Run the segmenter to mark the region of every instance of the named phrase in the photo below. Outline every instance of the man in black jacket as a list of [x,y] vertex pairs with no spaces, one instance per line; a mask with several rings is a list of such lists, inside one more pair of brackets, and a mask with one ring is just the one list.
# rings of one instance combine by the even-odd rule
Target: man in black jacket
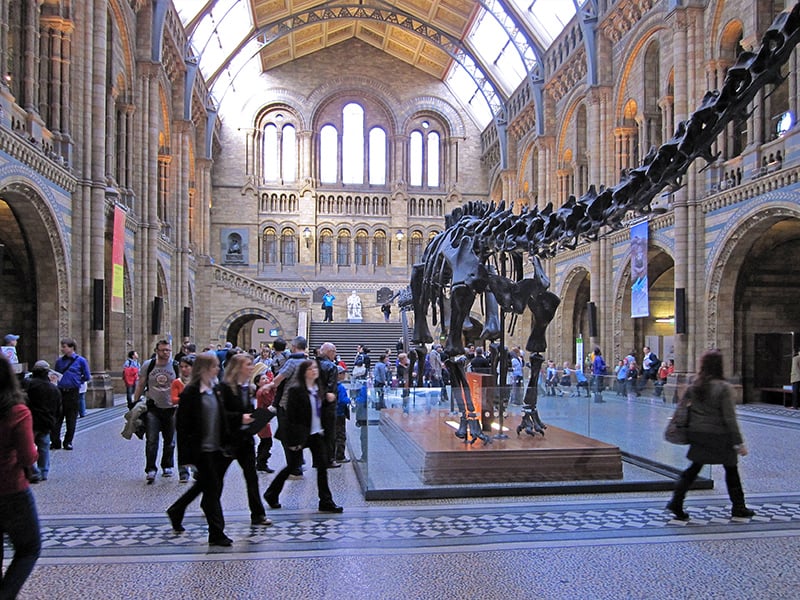
[[325,440],[328,450],[329,463],[327,468],[338,468],[342,465],[334,460],[335,454],[336,426],[336,410],[338,375],[336,360],[337,351],[334,343],[326,342],[321,345],[317,354],[317,360],[320,372],[319,381],[320,393],[324,394],[323,411],[321,417]]
[[37,464],[33,465],[30,479],[31,483],[37,483],[48,479],[50,467],[50,434],[61,412],[61,394],[57,386],[50,381],[50,364],[43,360],[35,362],[27,387],[28,407],[32,414],[34,435],[39,455]]

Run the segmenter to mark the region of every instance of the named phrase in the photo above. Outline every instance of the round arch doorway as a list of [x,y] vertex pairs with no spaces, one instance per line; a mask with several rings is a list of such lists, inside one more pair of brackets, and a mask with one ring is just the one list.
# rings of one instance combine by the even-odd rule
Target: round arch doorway
[[286,328],[274,315],[257,308],[246,308],[230,315],[221,325],[219,330],[221,343],[229,342],[235,347],[241,348],[246,351],[253,350],[257,352],[266,345],[271,344],[277,336],[284,338],[293,337],[292,330]]

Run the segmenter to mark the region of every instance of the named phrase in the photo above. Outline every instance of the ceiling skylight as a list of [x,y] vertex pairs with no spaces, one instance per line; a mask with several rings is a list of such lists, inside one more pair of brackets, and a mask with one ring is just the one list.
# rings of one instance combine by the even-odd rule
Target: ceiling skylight
[[542,49],[547,49],[576,14],[576,5],[583,6],[587,0],[578,0],[577,3],[571,0],[509,0],[525,18],[533,31],[536,38],[542,45]]
[[468,42],[473,51],[479,55],[483,63],[491,70],[493,75],[501,84],[506,96],[510,95],[526,75],[525,67],[520,56],[520,52],[503,27],[492,15],[482,10],[467,37]]
[[485,128],[492,120],[493,116],[488,103],[479,89],[476,83],[465,69],[459,63],[454,62],[445,80],[446,84],[454,94],[470,112],[476,122],[480,128]]
[[205,80],[211,84],[212,94],[219,100],[236,80],[243,82],[247,78],[240,78],[243,73],[258,75],[259,67],[257,54],[260,44],[254,39],[237,51],[245,38],[253,33],[254,27],[249,0],[218,0],[201,14],[201,10],[206,4],[199,0],[173,0],[184,27],[199,16],[199,20],[190,32],[189,44],[192,52],[199,60],[200,70]]
[[[586,4],[587,0],[482,0],[462,39],[466,45],[452,54],[454,58],[443,79],[469,110],[474,120],[482,127],[490,122],[495,113],[501,111],[505,101],[535,67],[541,51],[547,49],[575,15],[577,8]],[[262,35],[256,36],[252,0],[172,0],[187,33],[189,41],[188,54],[198,59],[200,71],[218,105],[229,93],[247,93],[248,82],[259,76],[262,68],[260,52],[267,42]],[[289,10],[299,10],[301,6],[325,6],[320,0],[295,1],[286,4]],[[509,12],[508,3],[515,9]]]

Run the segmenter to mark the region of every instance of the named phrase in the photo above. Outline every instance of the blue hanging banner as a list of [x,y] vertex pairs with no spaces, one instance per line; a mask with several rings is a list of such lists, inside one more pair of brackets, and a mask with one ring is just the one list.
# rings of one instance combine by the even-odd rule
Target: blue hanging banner
[[644,221],[631,227],[631,317],[649,317],[649,294],[647,258],[648,238],[648,221]]

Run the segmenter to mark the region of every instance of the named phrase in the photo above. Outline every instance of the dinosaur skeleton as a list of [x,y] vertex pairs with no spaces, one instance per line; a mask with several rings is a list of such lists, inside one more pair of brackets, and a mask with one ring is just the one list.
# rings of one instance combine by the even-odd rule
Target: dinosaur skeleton
[[[417,346],[415,360],[424,361],[425,344],[433,342],[426,316],[430,305],[434,326],[439,319],[447,336],[444,350],[449,357],[445,364],[451,377],[454,397],[462,416],[456,436],[463,439],[491,441],[482,431],[466,380],[462,331],[471,326],[469,314],[477,296],[482,294],[486,319],[480,338],[488,341],[501,338],[505,313],[522,314],[527,307],[532,315],[531,331],[525,347],[531,354],[531,378],[526,390],[522,421],[516,431],[534,435],[546,429],[537,412],[537,380],[546,347],[545,332],[561,300],[551,291],[540,259],[555,256],[561,248],[573,248],[582,240],[595,241],[603,228],[620,229],[627,219],[654,213],[651,202],[665,187],[676,192],[693,161],[703,157],[709,165],[717,160],[710,146],[733,119],[747,117],[747,106],[766,84],[779,85],[784,79],[779,72],[800,40],[800,2],[791,11],[781,13],[765,33],[758,50],[742,52],[727,73],[721,89],[707,92],[696,111],[679,123],[672,138],[658,148],[652,148],[639,166],[628,170],[617,185],[597,191],[593,185],[579,200],[572,196],[558,210],[550,203],[542,210],[524,208],[520,215],[501,204],[472,201],[452,211],[445,219],[445,230],[429,241],[420,263],[413,265],[410,282],[410,295],[414,313],[413,343]],[[523,259],[526,252],[533,267],[532,277],[523,277]],[[421,386],[422,372],[419,368],[417,384]]]

